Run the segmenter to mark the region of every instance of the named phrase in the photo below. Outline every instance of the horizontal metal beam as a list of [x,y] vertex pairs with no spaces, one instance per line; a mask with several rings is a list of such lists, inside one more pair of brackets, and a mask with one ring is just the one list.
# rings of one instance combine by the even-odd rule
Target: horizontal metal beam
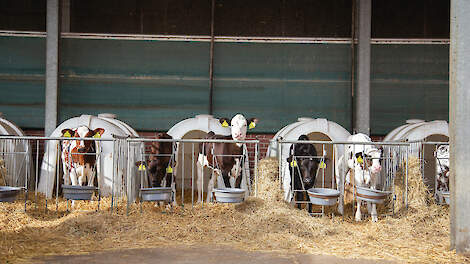
[[[183,41],[206,42],[211,42],[211,36],[177,35],[152,35],[130,34],[114,34],[92,33],[66,33],[64,32],[60,34],[62,38],[77,39],[105,39],[128,40],[144,40],[167,41]],[[216,36],[214,40],[215,42],[266,43],[290,43],[323,44],[351,44],[351,38],[329,38],[325,37],[309,38],[283,37],[253,37],[231,36]],[[450,39],[397,39],[371,38],[371,44],[417,44],[440,45],[445,45],[450,43]],[[0,31],[0,36],[33,37],[46,37],[46,32],[22,31]]]

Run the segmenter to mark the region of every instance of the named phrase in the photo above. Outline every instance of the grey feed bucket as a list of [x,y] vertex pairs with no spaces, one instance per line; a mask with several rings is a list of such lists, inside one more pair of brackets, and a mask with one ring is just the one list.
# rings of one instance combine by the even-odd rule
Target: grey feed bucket
[[14,202],[17,198],[17,197],[20,192],[22,188],[20,187],[1,186],[0,187],[0,202]]
[[245,194],[245,190],[244,189],[236,188],[217,188],[213,190],[213,191],[215,198],[216,201],[222,203],[239,203],[244,201]]
[[82,186],[66,185],[62,185],[64,198],[68,200],[91,200],[92,196],[95,191],[98,191],[98,188],[93,186]]

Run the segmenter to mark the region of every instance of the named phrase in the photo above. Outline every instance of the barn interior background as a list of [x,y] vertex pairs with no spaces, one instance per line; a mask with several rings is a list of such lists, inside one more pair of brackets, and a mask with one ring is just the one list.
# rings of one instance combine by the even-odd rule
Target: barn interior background
[[[230,116],[238,112],[258,117],[262,123],[253,131],[269,138],[277,131],[300,116],[328,118],[353,132],[354,79],[356,62],[356,49],[351,40],[356,31],[351,22],[354,18],[354,1],[346,0],[323,1],[287,0],[238,1],[214,0],[214,11],[210,0],[174,1],[122,0],[116,1],[62,0],[61,35],[59,42],[58,123],[82,114],[113,113],[139,131],[167,130],[179,121],[200,114],[210,113],[216,116]],[[409,118],[448,120],[449,73],[449,0],[394,1],[372,0],[370,67],[370,130],[372,136],[383,136]],[[29,134],[42,135],[45,123],[46,21],[46,0],[19,0],[0,2],[0,86],[3,95],[0,99],[0,111]],[[213,10],[213,49],[211,53],[211,12]],[[213,74],[211,79],[211,54],[213,61]]]

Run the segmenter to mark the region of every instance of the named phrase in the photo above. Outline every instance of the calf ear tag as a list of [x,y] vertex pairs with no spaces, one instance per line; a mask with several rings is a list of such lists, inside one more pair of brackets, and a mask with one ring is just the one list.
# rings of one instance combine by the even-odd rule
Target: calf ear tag
[[322,169],[326,168],[326,162],[325,164],[322,160],[319,165],[320,168]]
[[145,170],[146,169],[145,165],[141,164],[140,166],[139,164],[138,170],[141,171]]
[[222,127],[228,127],[228,124],[226,120],[224,120],[223,124],[222,122]]
[[357,162],[361,164],[363,163],[363,160],[361,156],[360,155],[357,159]]
[[249,125],[249,129],[252,129],[256,127],[256,123],[255,122],[251,122]]
[[297,167],[297,163],[295,159],[294,162],[293,160],[290,164],[291,167]]
[[166,169],[166,173],[173,173],[173,168],[170,166],[169,165]]
[[101,135],[98,133],[97,133],[92,137],[95,138],[101,138]]
[[67,130],[63,135],[63,137],[71,137],[71,135]]

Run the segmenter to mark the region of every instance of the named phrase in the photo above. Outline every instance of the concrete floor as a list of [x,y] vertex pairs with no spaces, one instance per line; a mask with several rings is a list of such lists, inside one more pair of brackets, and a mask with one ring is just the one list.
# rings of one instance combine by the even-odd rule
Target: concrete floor
[[363,259],[345,259],[332,256],[322,255],[294,254],[281,254],[274,252],[248,252],[226,247],[193,247],[176,246],[172,247],[164,247],[144,249],[133,249],[110,251],[83,255],[61,256],[50,256],[33,259],[33,263],[63,263],[80,264],[85,263],[89,264],[94,263],[111,263],[115,264],[122,263],[140,263],[144,264],[149,263],[198,264],[213,264],[217,263],[230,264],[250,263],[251,264],[262,264],[266,263],[273,264],[284,264],[293,263],[298,264],[317,263],[340,264],[359,264],[392,263],[392,262]]

